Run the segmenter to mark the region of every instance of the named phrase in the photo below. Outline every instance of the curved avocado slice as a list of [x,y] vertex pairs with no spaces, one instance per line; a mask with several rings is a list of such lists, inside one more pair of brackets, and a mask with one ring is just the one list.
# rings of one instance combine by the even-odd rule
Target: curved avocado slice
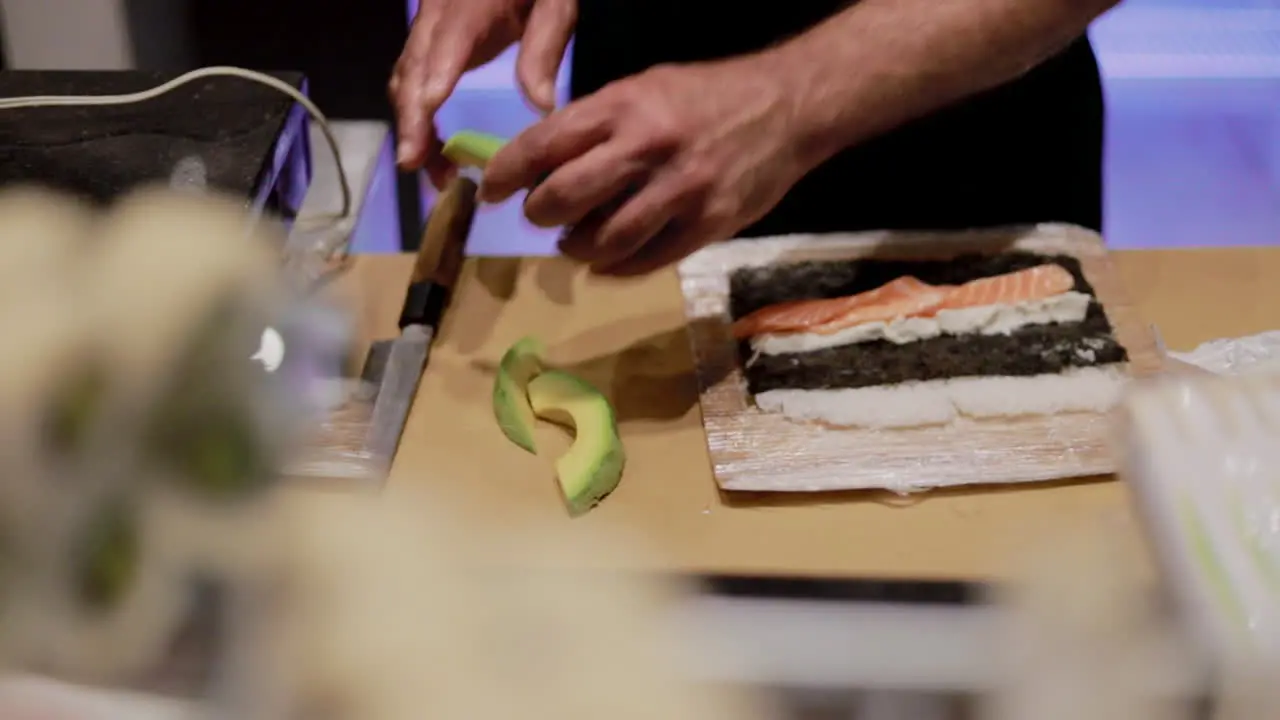
[[578,516],[589,510],[618,486],[625,464],[625,453],[617,429],[615,413],[607,398],[594,387],[571,374],[556,370],[548,370],[534,378],[528,385],[528,397],[534,413],[539,417],[574,428],[575,439],[569,450],[555,462],[558,480],[571,515]]
[[535,419],[527,392],[528,384],[543,368],[542,356],[546,352],[543,343],[536,338],[526,337],[513,344],[502,357],[496,375],[493,390],[493,411],[500,427],[507,438],[517,445],[532,453],[536,451],[533,430]]
[[463,167],[471,166],[483,169],[489,160],[507,142],[504,138],[484,133],[464,130],[453,135],[446,141],[441,153],[454,164]]

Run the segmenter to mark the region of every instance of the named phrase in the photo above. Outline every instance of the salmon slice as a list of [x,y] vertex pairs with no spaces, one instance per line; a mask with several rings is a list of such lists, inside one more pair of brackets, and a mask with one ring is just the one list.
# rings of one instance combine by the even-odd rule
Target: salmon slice
[[732,328],[735,338],[742,339],[765,333],[785,333],[806,332],[832,334],[849,327],[872,322],[888,322],[907,317],[931,317],[941,310],[1012,304],[1048,298],[1071,290],[1075,282],[1074,277],[1060,265],[1050,263],[1023,270],[974,280],[959,286],[931,285],[910,276],[903,276],[873,290],[846,297],[786,302],[762,308],[736,321]]
[[734,322],[732,328],[734,337],[740,339],[766,333],[799,332],[838,322],[864,308],[886,306],[928,293],[933,293],[938,289],[910,276],[903,276],[875,289],[845,297],[784,302],[762,308]]
[[902,318],[933,314],[955,288],[951,286],[931,286],[925,285],[923,289],[911,295],[891,299],[855,308],[828,322],[807,328],[805,332],[828,335],[855,326],[875,322],[888,323]]
[[1075,283],[1074,277],[1065,269],[1058,264],[1050,263],[1010,273],[973,280],[951,290],[938,306],[930,310],[928,314],[934,314],[940,310],[968,308],[995,305],[1009,305],[1048,298],[1071,290]]

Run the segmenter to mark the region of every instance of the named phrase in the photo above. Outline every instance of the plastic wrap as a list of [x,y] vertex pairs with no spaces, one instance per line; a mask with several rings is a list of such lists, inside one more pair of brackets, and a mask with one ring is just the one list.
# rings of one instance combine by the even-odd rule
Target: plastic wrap
[[1205,648],[1222,663],[1280,660],[1280,441],[1280,375],[1254,372],[1272,362],[1275,334],[1210,343],[1190,353],[1175,356],[1184,363],[1231,374],[1173,373],[1132,386],[1119,413],[1124,473],[1131,486],[1167,582]]
[[284,472],[289,478],[302,479],[377,481],[381,479],[370,454],[362,450],[372,415],[372,393],[358,380],[330,377],[318,382],[316,390],[337,401],[316,411],[315,422],[300,449],[285,466]]
[[342,272],[349,264],[348,245],[352,230],[348,221],[338,222],[325,218],[321,221],[311,220],[306,224],[296,223],[283,249],[283,272],[288,281],[297,289],[303,292],[311,292],[321,287]]
[[1207,342],[1188,352],[1167,352],[1168,356],[1178,361],[1195,366],[1213,373],[1231,375],[1267,372],[1280,372],[1280,331],[1270,331],[1246,337],[1222,339]]
[[351,335],[349,319],[335,309],[314,301],[296,309],[287,319],[288,326],[280,329],[290,340],[284,355],[291,360],[277,373],[286,384],[291,395],[302,400],[302,410],[310,419],[284,470],[288,478],[314,480],[380,480],[380,471],[363,447],[372,414],[375,388],[360,379],[349,377],[344,373]]

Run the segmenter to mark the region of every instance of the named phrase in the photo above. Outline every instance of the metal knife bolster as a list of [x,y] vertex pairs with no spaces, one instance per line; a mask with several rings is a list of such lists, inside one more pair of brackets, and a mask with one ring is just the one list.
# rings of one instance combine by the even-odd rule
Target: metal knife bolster
[[402,330],[412,325],[437,326],[449,303],[452,293],[451,288],[434,281],[414,282],[409,285],[397,326]]

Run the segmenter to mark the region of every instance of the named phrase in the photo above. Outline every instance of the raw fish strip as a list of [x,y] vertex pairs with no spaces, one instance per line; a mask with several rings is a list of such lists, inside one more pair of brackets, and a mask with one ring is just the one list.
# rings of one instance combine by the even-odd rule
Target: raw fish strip
[[808,328],[805,332],[828,335],[853,326],[874,322],[889,322],[901,318],[931,314],[937,310],[953,290],[952,286],[943,286],[935,287],[927,286],[915,294],[888,301],[856,308],[829,322]]
[[929,314],[933,314],[940,310],[1015,304],[1052,297],[1071,290],[1074,286],[1074,278],[1067,270],[1056,264],[1046,264],[1015,272],[973,280],[952,290],[938,307],[934,308]]
[[1023,270],[974,280],[959,286],[932,286],[911,276],[903,276],[873,290],[846,297],[786,302],[762,308],[736,321],[732,327],[735,338],[741,339],[767,333],[804,333],[831,334],[852,326],[870,322],[887,322],[907,317],[931,317],[941,310],[998,305],[1010,305],[1047,298],[1069,291],[1074,285],[1074,277],[1060,265],[1048,263]]
[[736,321],[732,329],[735,337],[741,339],[764,333],[797,331],[834,322],[860,308],[883,303],[892,303],[937,289],[911,276],[902,276],[876,289],[844,297],[784,302],[762,308]]

